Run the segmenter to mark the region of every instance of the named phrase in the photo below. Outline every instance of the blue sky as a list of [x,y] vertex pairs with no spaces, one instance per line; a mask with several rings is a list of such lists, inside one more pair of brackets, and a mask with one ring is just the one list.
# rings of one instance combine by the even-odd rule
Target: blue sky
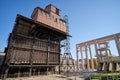
[[71,52],[74,58],[76,57],[76,44],[79,43],[93,39],[108,35],[120,32],[120,0],[68,0],[70,1],[66,0],[0,0],[0,51],[3,51],[4,49],[7,45],[7,41],[9,33],[12,31],[14,24],[15,19],[17,14],[21,14],[22,15],[30,18],[30,16],[34,8],[38,6],[42,8],[49,4],[52,4],[61,10],[61,17],[65,16],[63,15],[68,15],[69,19],[70,34],[72,35],[71,42],[70,40],[71,46]]

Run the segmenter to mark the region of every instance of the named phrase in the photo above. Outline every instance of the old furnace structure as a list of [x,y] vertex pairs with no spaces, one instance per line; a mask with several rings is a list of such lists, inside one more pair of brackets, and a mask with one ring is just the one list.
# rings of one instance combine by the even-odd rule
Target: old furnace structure
[[23,16],[21,15],[17,15],[15,22],[14,29],[13,27],[12,33],[10,33],[8,40],[8,45],[6,49],[6,56],[4,62],[4,66],[5,66],[3,70],[4,74],[12,74],[19,73],[18,76],[20,76],[20,74],[28,73],[28,75],[37,74],[35,73],[39,74],[40,72],[53,71],[54,71],[55,67],[60,65],[60,52],[61,54],[60,47],[60,42],[65,39],[66,39],[66,24],[65,20],[61,19],[60,12],[60,10],[54,6],[50,4],[51,5],[46,6],[45,10],[39,7],[36,7],[33,12],[31,16],[31,19]]

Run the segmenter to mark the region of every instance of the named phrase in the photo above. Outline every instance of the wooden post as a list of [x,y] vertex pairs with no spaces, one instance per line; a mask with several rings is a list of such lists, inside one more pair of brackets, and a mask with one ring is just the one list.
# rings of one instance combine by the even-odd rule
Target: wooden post
[[8,67],[5,71],[4,75],[3,80],[6,80],[7,76],[8,78],[8,73],[9,69]]
[[59,39],[59,59],[58,57],[59,61],[59,72],[58,72],[60,75],[61,67],[61,53],[60,55],[61,52],[60,41]]
[[47,73],[48,75],[49,68],[48,66],[47,69]]
[[18,79],[20,77],[20,73],[21,67],[19,67],[18,72]]
[[36,36],[36,32],[35,32],[33,37],[33,41],[31,46],[31,50],[30,59],[30,67],[29,72],[29,76],[31,76],[32,72],[32,61],[33,63],[32,59],[33,61],[33,56],[32,56],[34,53],[34,49],[33,49],[35,41]]
[[33,72],[33,76],[35,76],[35,73],[36,69],[34,67]]
[[50,35],[48,35],[48,42],[47,53],[47,65],[49,65],[49,60],[50,56],[49,58],[50,52]]
[[30,66],[29,73],[29,77],[31,77],[32,72],[32,68]]
[[40,75],[40,68],[38,68],[38,75]]

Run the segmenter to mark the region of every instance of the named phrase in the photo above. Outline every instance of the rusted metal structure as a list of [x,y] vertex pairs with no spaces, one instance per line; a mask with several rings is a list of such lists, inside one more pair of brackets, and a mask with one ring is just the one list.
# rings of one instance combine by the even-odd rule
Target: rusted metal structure
[[54,71],[54,70],[56,66],[60,66],[60,52],[61,54],[60,46],[60,42],[65,39],[66,39],[67,34],[66,31],[66,23],[60,16],[60,10],[52,5],[51,4],[47,6],[45,7],[47,8],[43,9],[39,7],[36,7],[33,12],[31,16],[32,19],[25,17],[21,15],[17,15],[15,22],[14,28],[13,29],[11,34],[10,32],[10,35],[8,39],[8,45],[6,49],[6,56],[5,56],[3,72],[4,72],[4,77],[7,77],[7,74],[17,74],[17,76],[20,76],[21,74],[28,73],[29,76],[36,74],[38,74],[41,72],[45,72]]
[[[101,64],[104,63],[108,62],[110,63],[111,61],[108,55],[111,55],[110,50],[108,47],[107,43],[111,41],[115,41],[116,47],[118,51],[118,60],[113,62],[117,63],[120,59],[120,33],[115,34],[111,35],[96,39],[88,41],[82,43],[76,44],[76,50],[77,64],[77,68],[79,68],[79,55],[82,63],[82,71],[83,71],[87,70],[88,72],[92,70],[93,72],[95,68],[94,69],[95,65],[94,67],[94,62],[93,58],[92,51],[91,47],[94,47],[95,51],[96,58],[98,63],[98,67],[97,70],[102,70],[102,68],[100,68]],[[108,58],[106,60],[108,61],[102,60],[101,61],[101,56],[99,55],[104,55],[101,53],[103,52],[105,53],[104,56],[107,56],[104,58]],[[90,69],[90,65],[91,67],[93,69]],[[85,69],[85,65],[86,63],[86,67]],[[82,55],[86,54],[85,55],[85,56]],[[86,59],[85,61],[83,60]],[[91,57],[88,57],[89,56]]]
[[70,36],[71,38],[69,31],[68,17],[66,14],[64,17],[65,22],[66,20],[66,25],[67,29],[66,27],[67,35],[67,37],[64,42],[64,53],[62,57],[61,66],[61,71],[66,72],[67,72],[67,73],[72,71],[73,73],[74,69],[74,61],[71,54],[70,47]]
[[66,14],[64,17],[65,22],[66,20],[66,24],[67,30],[66,28],[67,33],[67,37],[64,42],[64,53],[62,57],[61,66],[61,71],[69,73],[67,72],[73,72],[74,70],[74,61],[71,54],[70,47],[70,36],[71,38],[69,31],[68,17]]

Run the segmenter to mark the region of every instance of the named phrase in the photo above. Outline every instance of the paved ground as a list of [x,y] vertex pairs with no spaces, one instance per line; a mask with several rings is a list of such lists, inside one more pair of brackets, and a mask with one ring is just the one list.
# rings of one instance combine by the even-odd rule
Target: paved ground
[[67,77],[60,75],[54,74],[52,75],[42,75],[38,76],[26,77],[22,78],[24,77],[14,78],[10,78],[6,80],[85,80],[82,78],[79,77],[81,76],[75,76]]

